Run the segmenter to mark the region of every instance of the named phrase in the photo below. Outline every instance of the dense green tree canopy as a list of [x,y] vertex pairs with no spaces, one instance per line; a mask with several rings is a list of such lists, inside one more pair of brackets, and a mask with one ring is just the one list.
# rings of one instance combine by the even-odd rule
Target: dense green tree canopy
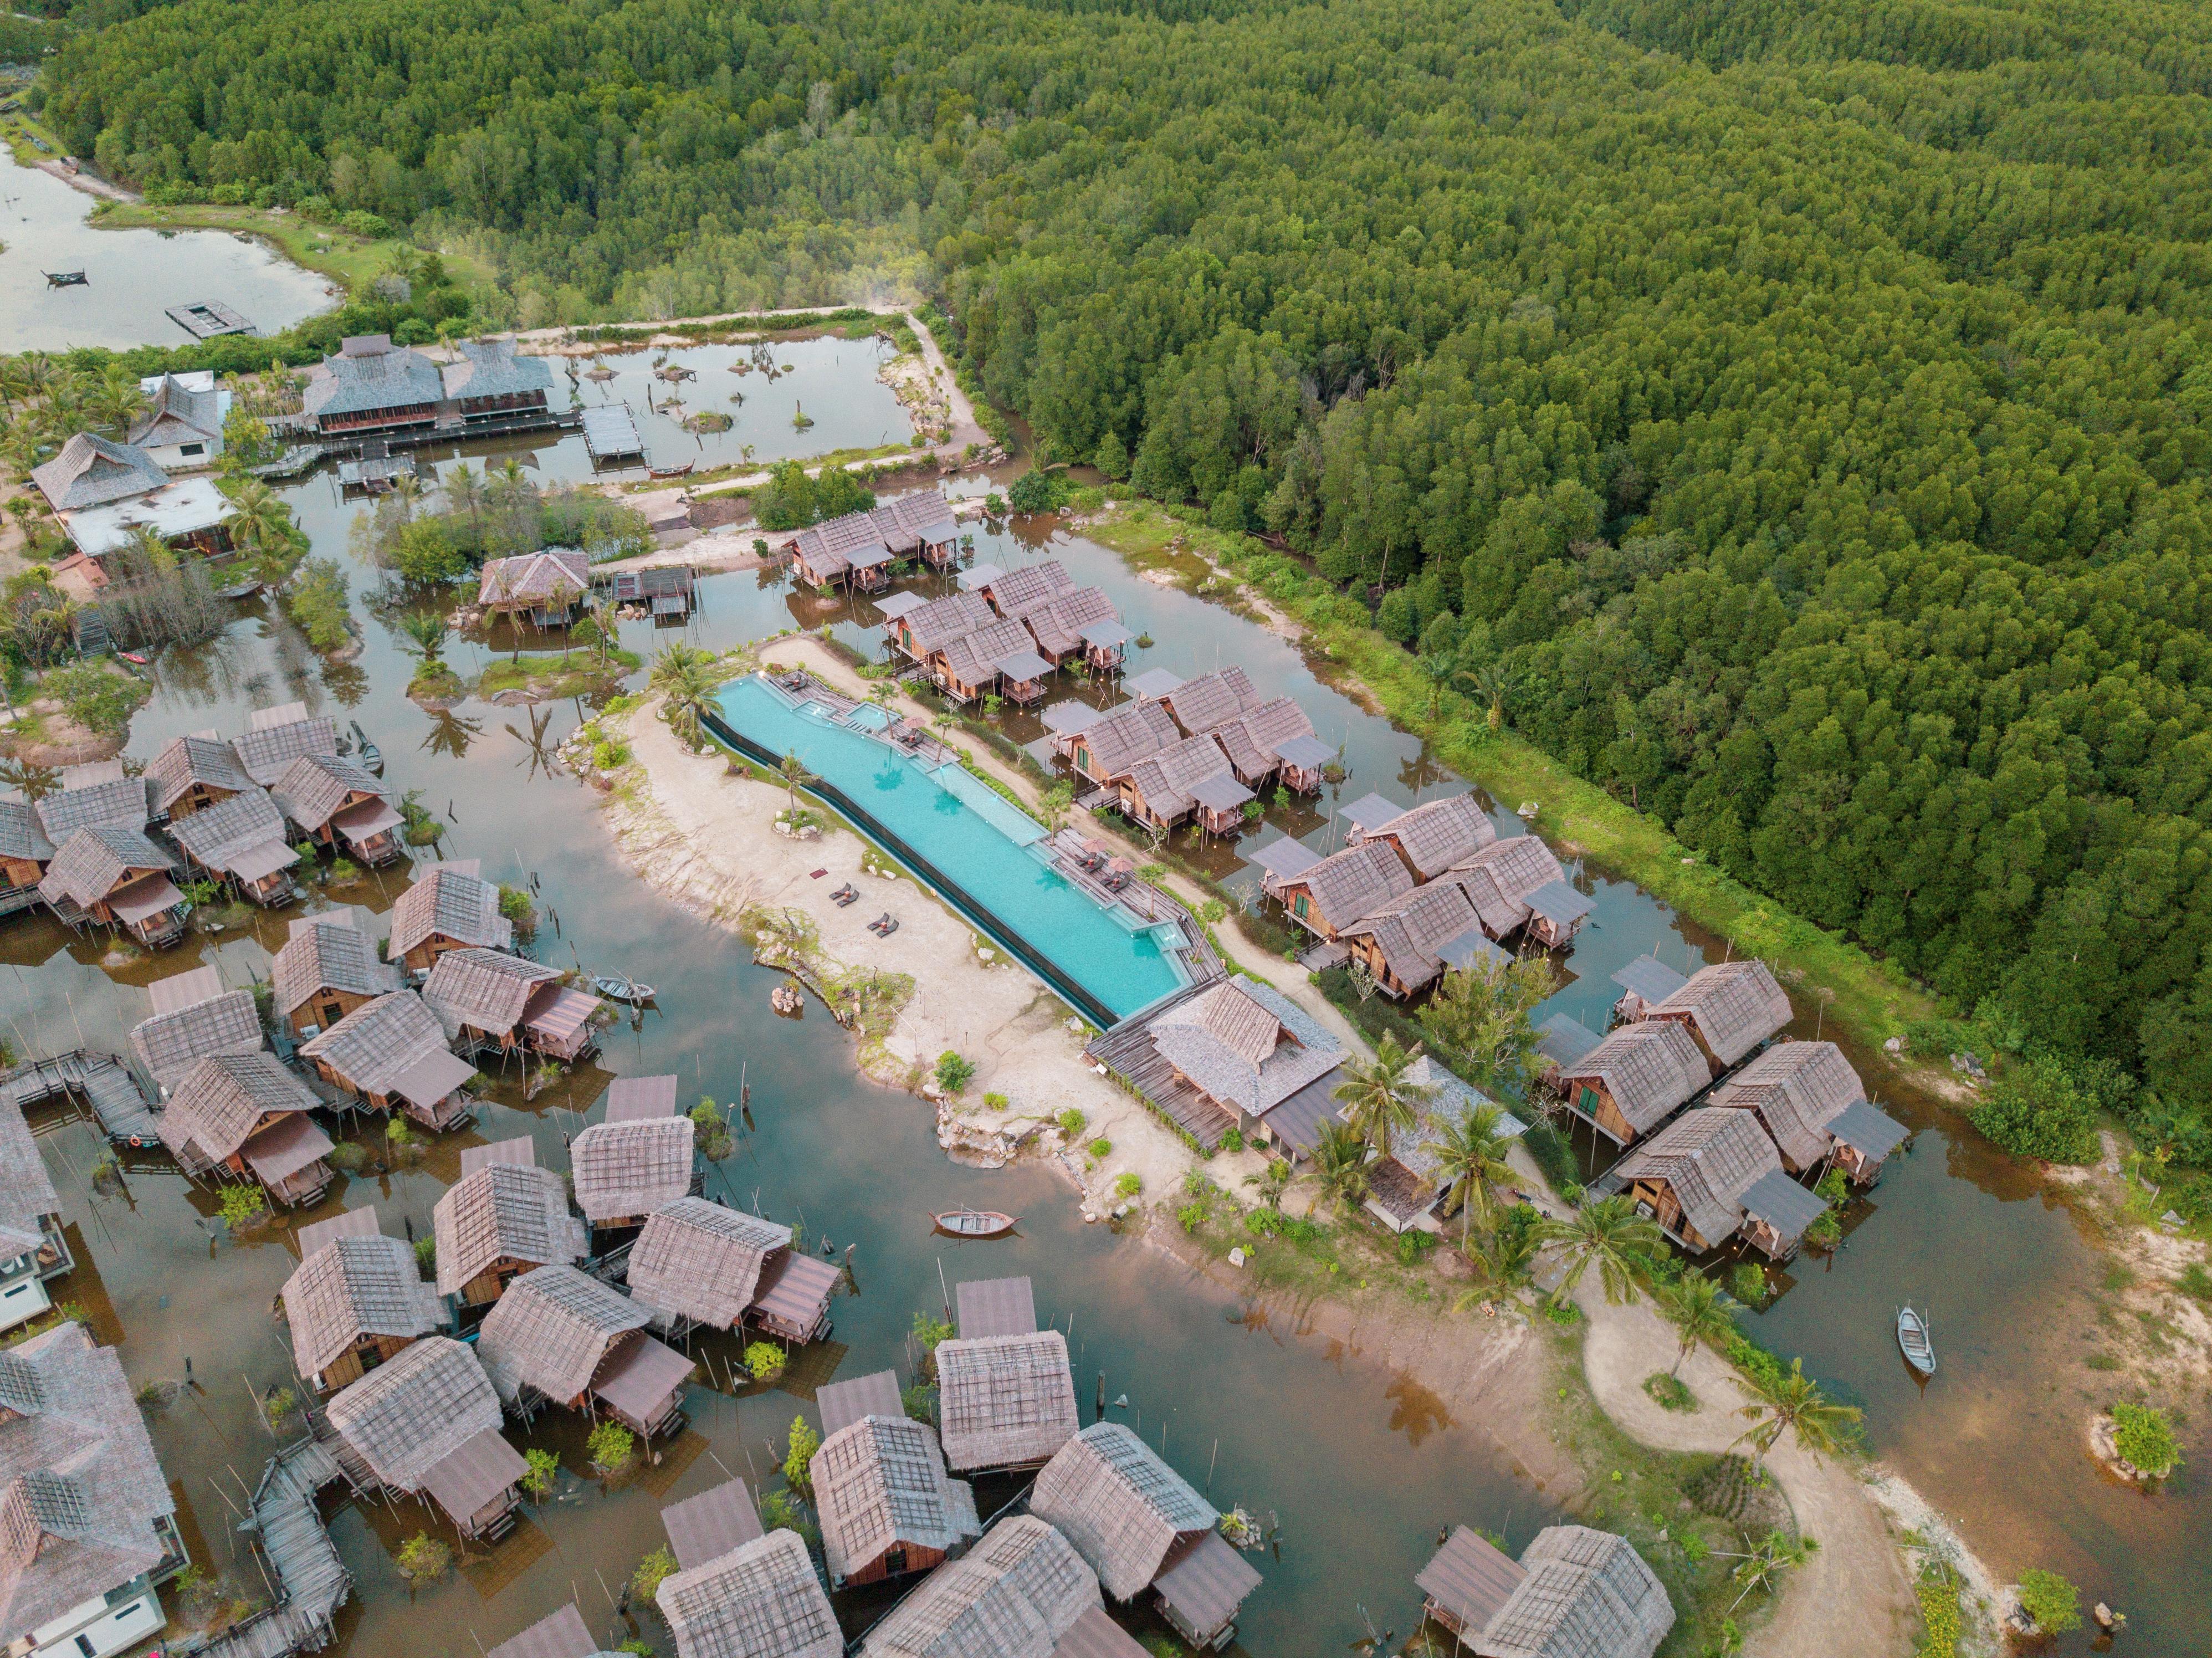
[[898,279],[943,288],[981,381],[1060,458],[1124,457],[1139,489],[1205,503],[1214,523],[1268,525],[1362,589],[1403,588],[1382,620],[1510,668],[1517,726],[1802,914],[1862,938],[1966,1005],[1998,995],[2044,1043],[2118,1058],[2192,1104],[2212,1089],[2212,642],[2209,642],[2212,13],[2160,0],[1346,0],[1326,5],[536,0],[188,0],[75,38],[46,71],[44,108],[70,143],[143,182],[320,194],[492,253],[540,315],[675,314],[836,297]]

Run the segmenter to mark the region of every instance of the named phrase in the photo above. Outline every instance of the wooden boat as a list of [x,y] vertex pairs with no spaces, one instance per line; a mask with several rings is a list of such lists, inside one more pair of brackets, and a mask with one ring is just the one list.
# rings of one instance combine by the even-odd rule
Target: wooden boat
[[962,1209],[934,1214],[933,1220],[937,1230],[954,1236],[978,1240],[995,1239],[1012,1233],[1019,1218],[999,1212],[987,1212]]
[[116,653],[121,659],[140,666],[149,665],[149,658],[141,653],[130,651],[119,651]]
[[73,271],[42,271],[51,286],[58,287],[88,284],[88,277],[86,270],[79,270]]
[[373,775],[380,777],[384,773],[384,762],[379,747],[369,739],[356,721],[349,722],[356,740],[359,761],[362,766]]
[[258,579],[249,578],[243,580],[216,590],[216,597],[228,600],[242,600],[252,597],[259,592],[264,584]]
[[1908,1363],[1922,1376],[1932,1376],[1936,1369],[1936,1361],[1927,1320],[1908,1305],[1899,1311],[1897,1320],[1897,1341]]
[[608,999],[635,1005],[641,1005],[654,998],[653,987],[623,975],[595,975],[592,981],[599,993]]
[[660,479],[682,477],[690,475],[695,468],[696,461],[688,461],[678,466],[659,468],[648,467],[648,475],[650,478]]

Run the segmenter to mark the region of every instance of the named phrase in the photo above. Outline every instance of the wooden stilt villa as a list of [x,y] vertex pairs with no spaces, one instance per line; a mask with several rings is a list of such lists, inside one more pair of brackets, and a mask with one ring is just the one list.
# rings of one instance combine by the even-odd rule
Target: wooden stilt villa
[[1355,824],[1347,839],[1352,841],[1380,841],[1396,852],[1417,881],[1434,881],[1498,840],[1496,829],[1470,794],[1462,794],[1415,806],[1379,824],[1365,827]]
[[337,751],[335,720],[326,716],[308,716],[304,703],[294,702],[256,711],[250,718],[249,729],[232,740],[232,747],[241,768],[254,784],[265,788],[274,787],[296,760],[310,756],[337,756]]
[[1613,1008],[1613,1019],[1615,1025],[1640,1020],[1686,983],[1686,976],[1648,954],[1637,957],[1610,975],[1613,981],[1622,987],[1622,994]]
[[872,512],[862,511],[829,519],[797,532],[783,544],[782,552],[791,560],[797,579],[826,592],[842,584],[856,592],[874,592],[888,586],[896,555]]
[[1498,941],[1524,927],[1528,938],[1547,949],[1566,949],[1592,908],[1590,901],[1568,884],[1555,855],[1539,836],[1522,834],[1495,841],[1455,863],[1451,873],[1461,876],[1488,936]]
[[472,947],[510,951],[514,943],[513,924],[500,914],[498,886],[480,878],[477,859],[439,862],[417,870],[414,882],[392,906],[387,955],[411,973],[426,975],[441,953]]
[[1344,928],[1413,891],[1415,883],[1394,850],[1385,844],[1368,843],[1347,847],[1278,881],[1275,893],[1292,922],[1326,942],[1336,942]]
[[892,595],[883,602],[888,635],[895,647],[916,665],[927,665],[934,656],[955,641],[990,625],[994,614],[979,594],[958,591],[930,601],[909,593]]
[[951,508],[939,490],[914,491],[878,505],[869,516],[896,558],[917,559],[933,569],[945,570],[956,566],[959,554],[959,532]]
[[1352,959],[1363,963],[1377,987],[1395,999],[1403,999],[1431,986],[1448,969],[1452,946],[1472,933],[1480,937],[1480,920],[1461,882],[1447,878],[1419,886],[1339,930],[1339,938]]
[[525,555],[487,561],[481,571],[477,604],[485,613],[514,621],[525,616],[537,628],[562,627],[573,621],[577,607],[590,592],[592,581],[587,555],[580,550],[550,549]]
[[685,1117],[664,1117],[642,1121],[590,1126],[574,1137],[571,1145],[571,1167],[577,1206],[596,1231],[641,1227],[654,1212],[703,1189],[703,1163],[696,1149],[696,1126]]
[[404,853],[398,835],[403,821],[390,800],[389,792],[368,772],[346,756],[308,755],[294,761],[269,792],[285,819],[315,844],[342,849],[372,867],[397,861]]
[[179,1078],[156,1122],[160,1137],[187,1173],[207,1177],[222,1172],[260,1183],[275,1201],[289,1208],[313,1203],[335,1178],[328,1157],[334,1145],[307,1114],[319,1105],[319,1099],[271,1054],[258,1053],[201,1059]]
[[1752,1110],[1774,1142],[1784,1168],[1794,1175],[1831,1162],[1859,1184],[1872,1183],[1887,1156],[1906,1138],[1906,1129],[1867,1102],[1863,1084],[1838,1047],[1828,1042],[1796,1042],[1784,1040],[1765,1048],[1717,1088],[1709,1101],[1713,1107]]
[[678,1335],[695,1327],[737,1332],[751,1324],[768,1335],[800,1345],[819,1339],[828,1331],[830,1300],[840,1278],[839,1269],[828,1262],[792,1254],[792,1229],[694,1195],[682,1195],[653,1209],[628,1257],[628,1287],[633,1297],[653,1311],[655,1327]]
[[172,1087],[203,1058],[258,1054],[264,1046],[258,1013],[250,990],[224,991],[217,969],[209,965],[155,981],[149,989],[153,1014],[133,1029],[130,1039],[134,1056],[159,1097],[166,1099]]
[[1707,1108],[1687,1112],[1626,1156],[1611,1174],[1636,1206],[1687,1249],[1698,1254],[1719,1248],[1737,1236],[1775,1261],[1785,1260],[1795,1254],[1807,1228],[1826,1209],[1824,1202],[1784,1174],[1773,1144],[1753,1112]]
[[78,829],[89,827],[114,826],[137,830],[145,830],[152,818],[145,780],[126,775],[118,759],[63,768],[58,775],[59,789],[40,800],[33,807],[46,838],[59,847]]
[[171,823],[168,834],[184,856],[187,867],[228,884],[252,902],[266,908],[290,902],[299,893],[291,872],[300,856],[287,840],[285,819],[266,792],[252,785]]
[[0,914],[14,913],[41,901],[37,884],[44,877],[57,849],[41,828],[37,813],[30,804],[17,799],[0,800]]
[[1550,1072],[1550,1084],[1569,1109],[1618,1145],[1626,1145],[1652,1131],[1710,1084],[1710,1074],[1693,1040],[1678,1024],[1662,1023],[1622,1026],[1580,1057]]
[[1224,752],[1209,735],[1191,737],[1136,762],[1119,780],[1121,811],[1139,825],[1163,834],[1188,817],[1194,817],[1208,834],[1232,835],[1245,827],[1243,807],[1254,799],[1252,792],[1237,780]]
[[673,1634],[679,1658],[843,1658],[845,1641],[805,1541],[793,1531],[780,1527],[701,1566],[680,1570],[663,1582],[656,1600]]
[[581,1058],[597,1044],[593,1021],[603,1005],[598,998],[568,987],[560,970],[500,951],[466,947],[440,954],[420,992],[424,1003],[437,1017],[455,1052],[473,1059],[489,1050],[502,1055],[526,1049],[568,1062]]
[[1161,752],[1181,740],[1172,720],[1158,701],[1141,701],[1123,704],[1095,720],[1086,722],[1055,741],[1078,774],[1101,788],[1112,787],[1141,760]]
[[520,1506],[520,1488],[528,1464],[501,1436],[503,1412],[498,1396],[470,1346],[434,1334],[421,1339],[373,1373],[351,1383],[330,1401],[326,1413],[330,1426],[384,1491],[430,1497],[467,1540],[496,1540],[513,1528]]
[[1688,1031],[1706,1059],[1712,1077],[1717,1078],[1785,1029],[1793,1015],[1788,999],[1764,963],[1748,958],[1703,967],[1663,1000],[1643,1011],[1643,1020],[1674,1023]]
[[948,1467],[953,1473],[971,1475],[1041,1467],[1079,1427],[1066,1342],[1058,1330],[1048,1329],[1027,1334],[945,1341],[936,1349],[942,1442]]
[[938,689],[957,701],[969,702],[994,691],[1024,705],[1041,699],[1050,665],[1036,653],[1030,635],[1018,620],[1000,619],[950,641],[935,653],[931,670]]
[[1204,1145],[1218,1145],[1231,1128],[1297,1157],[1310,1149],[1318,1119],[1309,1110],[1317,1092],[1324,1117],[1334,1109],[1325,1102],[1345,1057],[1344,1048],[1316,1020],[1269,985],[1235,977],[1201,988],[1164,1007],[1124,1039],[1118,1032],[1094,1044],[1103,1060],[1143,1096]]
[[1272,779],[1296,793],[1316,794],[1323,787],[1322,768],[1334,758],[1334,751],[1316,735],[1310,720],[1301,707],[1285,696],[1267,700],[1211,728],[1209,733],[1221,745],[1240,781],[1256,791]]
[[259,786],[246,774],[231,744],[210,735],[174,738],[162,746],[147,764],[144,778],[151,816],[178,823],[206,807],[247,791],[259,792]]
[[1218,1530],[1220,1515],[1126,1424],[1102,1421],[1085,1429],[1062,1446],[1040,1473],[1030,1495],[1029,1513],[1060,1532],[1093,1570],[1105,1594],[1124,1603],[1152,1590],[1157,1608],[1183,1638],[1202,1652],[1231,1642],[1237,1612],[1262,1578]]
[[462,1177],[440,1198],[434,1209],[437,1291],[467,1308],[483,1307],[496,1302],[512,1280],[544,1265],[577,1263],[590,1252],[585,1226],[572,1215],[561,1176],[535,1165],[527,1137],[465,1151]]
[[681,1430],[686,1421],[681,1406],[694,1362],[646,1333],[649,1311],[624,1295],[570,1266],[550,1264],[516,1278],[485,1316],[478,1342],[478,1354],[505,1406],[527,1418],[544,1401],[592,1414],[602,1411],[646,1438]]
[[576,1604],[572,1600],[506,1642],[491,1648],[483,1658],[606,1658],[599,1642],[592,1635]]
[[398,991],[365,1004],[303,1044],[300,1051],[325,1082],[353,1096],[365,1108],[383,1114],[397,1109],[434,1132],[451,1130],[473,1119],[476,1102],[466,1090],[476,1067],[449,1051],[441,1023],[413,991]]
[[1071,589],[1025,612],[1021,618],[1035,641],[1037,653],[1055,668],[1073,658],[1096,672],[1118,670],[1129,631],[1121,626],[1109,598],[1096,586]]
[[302,1261],[280,1292],[277,1308],[289,1326],[295,1366],[300,1376],[321,1394],[345,1388],[388,1362],[447,1321],[435,1287],[422,1279],[411,1244],[380,1232],[374,1209],[363,1206],[301,1231]]
[[1426,1615],[1453,1637],[1454,1649],[1479,1658],[1650,1658],[1674,1625],[1674,1613],[1665,1587],[1624,1537],[1578,1526],[1561,1525],[1542,1529],[1516,1562],[1468,1527],[1457,1527],[1416,1578]]
[[1024,1514],[1000,1521],[959,1560],[938,1569],[866,1633],[861,1647],[862,1658],[1024,1658],[1066,1651],[1063,1644],[1088,1616],[1105,1617],[1097,1576],[1065,1537],[1042,1520]]
[[59,847],[38,888],[58,919],[76,932],[94,925],[114,926],[149,948],[160,948],[183,938],[190,905],[171,878],[175,871],[171,857],[137,829],[109,823],[76,829]]
[[895,1415],[869,1415],[824,1436],[810,1465],[830,1582],[836,1590],[868,1584],[910,1573],[928,1571],[957,1555],[981,1532],[971,1485],[949,1478],[935,1430],[907,1417],[902,1410]]
[[271,963],[275,1012],[301,1040],[313,1037],[371,1001],[400,989],[398,971],[377,959],[373,944],[361,930],[354,910],[339,909],[295,919],[289,923],[289,937]]
[[1060,560],[1048,559],[1006,569],[996,566],[975,566],[961,579],[963,586],[982,596],[999,616],[1017,621],[1074,590],[1074,582]]
[[1265,701],[1242,667],[1233,665],[1181,683],[1159,698],[1186,737],[1201,734],[1261,704]]

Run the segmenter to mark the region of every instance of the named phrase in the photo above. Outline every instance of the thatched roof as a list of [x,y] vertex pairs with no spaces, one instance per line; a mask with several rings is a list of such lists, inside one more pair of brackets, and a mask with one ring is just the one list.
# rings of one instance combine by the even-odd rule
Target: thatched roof
[[1496,829],[1469,793],[1418,805],[1368,832],[1370,838],[1390,841],[1422,881],[1431,880],[1498,840]]
[[559,1175],[531,1164],[492,1162],[466,1175],[439,1199],[434,1211],[438,1290],[442,1296],[458,1294],[470,1282],[503,1259],[544,1265],[571,1263],[586,1256],[589,1245],[583,1226],[571,1215],[564,1187]]
[[[1034,657],[1033,639],[1024,625],[1018,620],[999,618],[950,642],[941,649],[946,671],[963,684],[975,685],[993,679],[1002,671],[1001,665],[1019,657]],[[1028,674],[1017,673],[1016,677],[1030,677]]]
[[1523,834],[1496,841],[1455,863],[1453,870],[1465,878],[1464,885],[1490,936],[1498,938],[1525,922],[1530,913],[1528,896],[1549,884],[1564,881],[1564,871],[1547,844],[1539,836]]
[[188,736],[170,739],[148,763],[144,774],[150,806],[156,814],[165,812],[196,783],[235,793],[258,787],[245,771],[230,744],[216,738]]
[[1252,1114],[1261,1114],[1343,1061],[1343,1048],[1316,1021],[1271,987],[1253,979],[1228,979],[1172,1007],[1155,1019],[1149,1030],[1153,1048],[1197,1089],[1222,1103]]
[[1711,1073],[1693,1040],[1680,1027],[1664,1021],[1621,1026],[1582,1058],[1559,1068],[1558,1081],[1564,1089],[1585,1078],[1600,1079],[1630,1127],[1640,1133],[1655,1126],[1707,1084]]
[[266,792],[249,784],[242,790],[170,826],[170,837],[200,865],[252,882],[296,864],[299,856],[286,840],[284,819]]
[[1218,811],[1233,810],[1253,797],[1236,779],[1226,756],[1212,737],[1202,734],[1184,739],[1135,762],[1127,774],[1131,786],[1139,793],[1147,809],[1163,817],[1175,817],[1201,803]]
[[1751,958],[1700,968],[1682,987],[1650,1011],[1650,1017],[1687,1015],[1707,1048],[1723,1065],[1732,1065],[1787,1026],[1792,1015],[1789,999],[1764,963]]
[[349,757],[309,754],[293,761],[269,792],[286,818],[306,831],[319,829],[358,798],[388,799],[388,792],[377,779]]
[[1479,926],[1479,918],[1460,880],[1446,878],[1421,885],[1354,922],[1339,927],[1340,936],[1372,938],[1388,969],[1410,992],[1424,987],[1446,971],[1445,948]]
[[994,613],[983,597],[973,592],[957,592],[927,603],[910,612],[905,620],[905,629],[914,652],[924,658],[992,623]]
[[478,604],[492,609],[553,605],[565,598],[569,604],[588,592],[591,584],[587,555],[580,550],[552,549],[516,556],[488,560],[481,569]]
[[1310,719],[1299,705],[1286,696],[1265,701],[1211,728],[1211,732],[1241,774],[1250,777],[1269,771],[1282,762],[1310,766],[1321,763],[1331,751],[1316,737]]
[[733,1328],[750,1305],[766,1262],[791,1244],[792,1229],[688,1194],[653,1211],[630,1251],[628,1281],[632,1296],[659,1312],[682,1316],[715,1328]]
[[418,1105],[434,1106],[471,1074],[470,1067],[451,1054],[442,1026],[415,992],[401,990],[366,1003],[301,1047],[304,1056],[322,1061],[362,1094],[398,1095]]
[[1756,1109],[1784,1156],[1802,1168],[1826,1156],[1830,1142],[1829,1125],[1851,1104],[1866,1097],[1863,1083],[1838,1047],[1828,1042],[1784,1042],[1760,1052],[1712,1094],[1711,1105]]
[[59,1213],[58,1197],[21,1109],[9,1096],[0,1096],[0,1248],[9,1257],[34,1251],[46,1242],[40,1223],[43,1217]]
[[610,1122],[637,1121],[678,1114],[676,1101],[679,1078],[672,1073],[636,1078],[616,1078],[610,1084],[605,1096],[604,1121]]
[[1688,1223],[1709,1246],[1717,1246],[1735,1234],[1744,1217],[1743,1194],[1764,1175],[1781,1172],[1774,1145],[1752,1113],[1708,1108],[1689,1111],[1622,1159],[1616,1170],[1625,1183],[1647,1178],[1666,1181],[1681,1204]]
[[664,1581],[657,1604],[672,1625],[680,1658],[842,1658],[845,1643],[805,1542],[793,1531],[779,1528],[700,1568],[679,1571]]
[[660,1518],[681,1570],[701,1568],[765,1534],[754,1499],[744,1479],[735,1477],[660,1509]]
[[167,1552],[154,1523],[176,1509],[121,1362],[113,1350],[95,1345],[85,1327],[70,1321],[22,1342],[0,1356],[0,1394],[9,1408],[0,1423],[0,1533],[9,1549],[0,1576],[0,1644],[24,1641],[32,1632],[154,1568]]
[[1030,1513],[1060,1529],[1096,1572],[1105,1592],[1120,1600],[1129,1600],[1152,1583],[1180,1535],[1211,1530],[1218,1522],[1218,1513],[1125,1424],[1103,1421],[1087,1427],[1061,1447],[1039,1474],[1030,1494]]
[[893,1417],[869,1416],[826,1437],[810,1465],[829,1572],[833,1582],[845,1581],[896,1546],[947,1552],[981,1533],[971,1486],[948,1478],[935,1431],[902,1415]]
[[1161,699],[1186,733],[1200,733],[1258,706],[1264,700],[1241,667],[1234,665],[1182,683]]
[[1395,852],[1387,845],[1368,842],[1342,849],[1281,884],[1286,888],[1304,887],[1322,916],[1335,927],[1345,927],[1412,890],[1415,882]]
[[1524,1568],[1469,1527],[1456,1526],[1414,1581],[1426,1596],[1457,1625],[1463,1637],[1478,1636],[1528,1575]]
[[981,586],[985,596],[1002,617],[1018,618],[1048,604],[1073,588],[1073,580],[1059,560],[1049,559],[1001,571]]
[[281,1291],[290,1330],[295,1364],[303,1377],[319,1375],[364,1334],[408,1339],[427,1334],[444,1322],[443,1308],[434,1286],[421,1279],[414,1248],[404,1240],[380,1234],[373,1236],[341,1236],[326,1244],[297,1267]]
[[895,551],[903,554],[917,551],[924,544],[940,544],[957,539],[958,533],[951,507],[939,490],[917,491],[884,501],[873,509],[870,517]]
[[449,1039],[459,1039],[465,1026],[489,1035],[512,1032],[520,1022],[538,986],[562,979],[560,970],[496,950],[472,947],[446,951],[438,957],[422,988],[422,1001],[437,1017]]
[[521,353],[514,338],[454,341],[453,347],[460,360],[441,366],[441,375],[446,397],[464,402],[550,392],[555,385],[550,367],[542,355]]
[[[420,1491],[433,1471],[485,1433],[497,1436],[503,1419],[501,1402],[471,1348],[460,1342],[435,1335],[424,1338],[340,1392],[328,1405],[329,1421],[385,1485],[408,1491]],[[472,1506],[455,1516],[462,1520],[475,1511]]]
[[817,1389],[816,1400],[824,1436],[833,1434],[868,1415],[896,1416],[903,1413],[902,1396],[896,1372],[886,1370],[822,1385]]
[[309,1112],[320,1103],[313,1093],[270,1053],[257,1053],[204,1058],[196,1062],[177,1082],[156,1126],[163,1143],[177,1152],[220,1163],[238,1152],[270,1114]]
[[440,864],[422,873],[392,906],[388,954],[396,960],[434,934],[461,944],[507,950],[513,945],[513,924],[499,914],[497,884],[482,880],[473,872]]
[[484,1658],[614,1658],[614,1655],[605,1653],[594,1639],[574,1601],[568,1603],[508,1640],[491,1648]]
[[78,781],[64,772],[62,789],[40,799],[35,808],[42,830],[48,840],[58,847],[79,829],[110,824],[132,829],[144,829],[150,817],[145,780],[120,774],[119,762],[112,776],[94,766],[73,769],[89,774]]
[[679,1117],[592,1126],[575,1136],[571,1147],[572,1170],[578,1207],[594,1223],[648,1214],[690,1193],[695,1160],[696,1131],[689,1119]]
[[290,937],[274,958],[272,971],[276,1010],[287,1017],[326,988],[372,998],[392,993],[400,987],[398,970],[377,960],[372,942],[354,925],[349,910],[301,917],[291,924]]
[[1066,1538],[1041,1520],[1023,1515],[1000,1522],[962,1560],[939,1568],[869,1631],[862,1649],[866,1658],[1050,1658],[1060,1640],[1086,1612],[1102,1605],[1097,1577]]
[[1081,741],[1091,756],[1091,771],[1100,777],[1115,778],[1127,774],[1139,761],[1181,740],[1176,726],[1161,703],[1150,700],[1136,701],[1115,709],[1082,732]]
[[167,1089],[204,1057],[252,1054],[263,1048],[262,1027],[251,991],[240,989],[156,1014],[135,1027],[131,1035],[131,1047],[142,1066],[158,1086]]
[[241,768],[253,782],[265,788],[276,785],[297,760],[307,756],[336,756],[337,749],[335,720],[326,716],[306,717],[303,704],[287,705],[299,711],[299,717],[264,725],[258,715],[251,729],[232,739],[232,747]]
[[130,499],[164,486],[169,476],[143,448],[86,432],[72,434],[54,458],[32,469],[31,477],[55,512],[78,510]]
[[1116,618],[1113,604],[1102,590],[1094,586],[1071,590],[1025,613],[1023,619],[1041,650],[1057,655],[1074,651],[1083,646],[1085,629]]
[[799,531],[785,543],[816,580],[827,581],[856,568],[875,568],[890,562],[893,556],[887,537],[870,511],[859,511],[826,520]]
[[1671,1628],[1675,1618],[1666,1588],[1625,1538],[1573,1524],[1546,1527],[1524,1551],[1520,1563],[1527,1572],[1474,1643],[1482,1658],[1649,1658]]
[[52,858],[56,849],[42,828],[33,806],[20,799],[0,799],[0,857],[16,860],[45,862]]
[[647,1309],[606,1284],[564,1263],[541,1266],[516,1278],[485,1316],[478,1342],[479,1357],[503,1400],[512,1403],[526,1386],[556,1400],[570,1400],[589,1389],[603,1362],[629,1332],[642,1329],[651,1318]]
[[957,1473],[1045,1461],[1077,1431],[1079,1424],[1065,1340],[1060,1332],[1050,1328],[1029,1335],[941,1342],[937,1349],[942,1438],[948,1465]]
[[1025,1275],[988,1279],[964,1280],[955,1286],[956,1324],[957,1334],[967,1339],[1032,1333],[1039,1328],[1031,1279]]
[[65,899],[86,908],[110,896],[125,881],[150,873],[167,874],[174,868],[173,859],[139,829],[118,824],[101,824],[76,829],[61,845],[38,886],[40,893],[51,905]]

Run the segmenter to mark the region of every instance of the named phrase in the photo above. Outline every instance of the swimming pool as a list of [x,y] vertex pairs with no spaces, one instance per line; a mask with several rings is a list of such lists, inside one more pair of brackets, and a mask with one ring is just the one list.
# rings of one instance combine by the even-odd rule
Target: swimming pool
[[1041,845],[1046,831],[956,763],[933,767],[866,733],[879,726],[883,711],[866,705],[840,720],[821,702],[794,703],[756,675],[731,683],[719,695],[723,720],[732,731],[775,754],[795,753],[810,771],[836,789],[887,833],[886,849],[903,860],[921,859],[961,890],[948,898],[965,896],[1119,1018],[1137,1011],[1188,982],[1178,953],[1164,946],[1163,933],[1180,936],[1172,926],[1143,923],[1124,910],[1103,907],[1049,867]]

